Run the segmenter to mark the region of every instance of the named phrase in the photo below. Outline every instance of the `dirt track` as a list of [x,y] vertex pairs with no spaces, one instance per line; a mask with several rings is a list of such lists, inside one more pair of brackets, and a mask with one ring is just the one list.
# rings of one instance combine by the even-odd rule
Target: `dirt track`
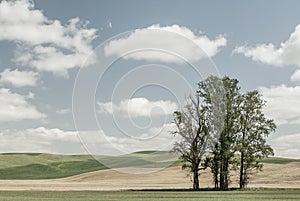
[[[156,171],[156,169],[152,169],[153,173],[139,174],[127,174],[112,170],[105,170],[87,173],[66,178],[49,180],[0,180],[0,190],[48,190],[52,191],[87,190],[91,191],[106,190],[144,189],[161,189],[163,188],[168,189],[191,188],[190,176],[189,178],[186,171],[182,171],[180,165]],[[265,164],[263,173],[262,171],[254,175],[249,187],[267,187],[290,188],[300,188],[300,161],[287,164]],[[212,179],[209,171],[204,171],[200,177],[201,187],[213,187]],[[233,187],[237,186],[237,176],[235,173],[231,178],[232,182],[231,186]],[[140,168],[136,170],[140,172],[144,170]]]

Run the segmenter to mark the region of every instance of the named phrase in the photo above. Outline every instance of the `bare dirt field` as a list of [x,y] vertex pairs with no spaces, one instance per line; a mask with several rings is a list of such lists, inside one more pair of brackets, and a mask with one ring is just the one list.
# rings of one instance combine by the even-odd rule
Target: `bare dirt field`
[[[173,166],[162,170],[152,169],[152,173],[136,174],[121,173],[124,169],[121,172],[116,170],[102,170],[78,175],[66,178],[59,179],[39,180],[0,180],[0,191],[17,190],[30,190],[53,191],[98,191],[138,189],[174,189],[191,188],[192,184],[189,176],[187,176],[188,171],[182,170],[180,166]],[[286,164],[265,164],[263,171],[253,175],[249,187],[261,187],[284,188],[300,188],[300,162],[293,162]],[[213,187],[212,178],[209,170],[202,172],[200,178],[201,186],[202,188]],[[237,175],[235,172],[231,177],[232,182],[230,187],[237,187]],[[144,170],[140,168],[135,170],[140,172]],[[135,171],[132,167],[130,171]],[[144,169],[148,171],[150,169]]]

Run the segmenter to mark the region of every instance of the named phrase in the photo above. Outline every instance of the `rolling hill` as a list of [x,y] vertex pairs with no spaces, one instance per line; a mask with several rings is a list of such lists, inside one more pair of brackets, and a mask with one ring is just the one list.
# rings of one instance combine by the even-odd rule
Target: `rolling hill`
[[[6,180],[17,179],[21,180],[32,179],[48,179],[61,178],[84,173],[89,172],[111,168],[134,167],[156,168],[168,166],[174,163],[172,161],[168,161],[169,157],[169,152],[158,151],[147,151],[143,152],[137,152],[130,154],[119,156],[98,156],[94,158],[89,155],[58,155],[42,153],[8,153],[0,154],[0,180]],[[103,164],[99,162],[100,160]]]
[[[106,165],[115,168],[135,167],[152,168],[157,168],[172,165],[179,165],[178,161],[174,163],[167,160],[171,157],[168,152],[147,151],[143,152],[137,152],[130,154],[119,156],[98,156],[97,160],[89,155],[58,155],[42,153],[10,153],[0,154],[0,180],[9,180],[16,179],[20,180],[35,179],[51,179],[67,177],[84,173],[107,169]],[[262,160],[263,163],[274,164],[286,164],[292,162],[300,162],[300,160],[273,157],[271,158],[266,158]],[[99,162],[98,161],[104,162],[103,164]]]

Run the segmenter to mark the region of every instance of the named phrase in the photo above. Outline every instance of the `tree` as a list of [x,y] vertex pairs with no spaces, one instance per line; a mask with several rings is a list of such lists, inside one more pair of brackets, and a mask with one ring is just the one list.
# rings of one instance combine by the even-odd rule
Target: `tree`
[[212,153],[206,155],[204,161],[204,168],[210,167],[213,176],[215,189],[219,189],[220,162],[220,143],[219,143],[222,130],[224,126],[224,121],[226,110],[225,92],[222,79],[218,77],[214,76],[210,76],[205,80],[199,83],[198,84],[198,89],[197,93],[202,101],[202,105],[206,108],[207,113],[209,117],[210,133],[211,138],[210,143],[210,152]]
[[234,156],[234,151],[233,147],[235,142],[238,131],[238,126],[239,108],[241,101],[240,88],[238,85],[238,79],[230,79],[229,77],[225,77],[222,79],[226,98],[225,97],[226,107],[226,113],[224,121],[224,126],[220,138],[220,161],[221,159],[220,166],[220,190],[228,190],[229,186],[230,176],[229,167],[231,160]]
[[193,190],[199,190],[199,172],[202,168],[200,164],[203,156],[207,151],[207,147],[209,134],[209,127],[207,117],[206,109],[200,105],[200,101],[198,95],[195,100],[191,95],[187,100],[187,103],[182,111],[178,111],[174,112],[174,122],[177,128],[173,133],[174,135],[178,135],[182,138],[180,141],[175,143],[172,150],[180,154],[180,158],[184,163],[182,169],[189,168],[193,176]]
[[[238,131],[239,107],[241,103],[240,87],[238,85],[238,80],[229,78],[229,77],[220,78],[212,76],[198,84],[199,90],[198,92],[200,97],[202,97],[205,103],[211,106],[207,108],[209,108],[209,112],[214,120],[214,125],[213,129],[216,130],[215,132],[219,133],[219,137],[214,149],[212,153],[213,158],[209,159],[206,165],[210,166],[215,179],[215,188],[218,188],[222,190],[227,190],[229,186],[230,176],[229,171],[230,165],[234,160],[231,159],[234,157],[234,144],[237,137]],[[220,182],[218,185],[216,182]],[[213,111],[217,110],[218,112]],[[219,122],[216,120],[219,119]]]
[[[230,169],[236,169],[240,164],[240,188],[244,188],[248,182],[253,170],[260,170],[263,165],[259,162],[262,157],[266,157],[273,154],[272,148],[266,143],[266,139],[270,133],[276,129],[276,126],[272,120],[265,117],[263,110],[265,104],[257,90],[242,94],[237,80],[226,77],[220,78],[212,76],[198,83],[197,100],[190,98],[183,112],[175,112],[175,123],[178,130],[173,134],[179,134],[183,140],[175,144],[174,150],[180,153],[182,160],[187,163],[184,167],[189,167],[193,175],[194,189],[199,189],[198,171],[209,167],[213,173],[215,189],[224,190],[229,190],[230,174]],[[235,157],[236,153],[240,153],[240,158]],[[201,160],[203,160],[200,169],[199,167]],[[204,153],[208,153],[204,158]]]
[[261,99],[261,95],[256,90],[246,93],[242,98],[242,103],[240,109],[240,133],[238,137],[237,143],[237,149],[240,153],[240,175],[239,184],[241,189],[245,188],[248,182],[249,177],[253,169],[261,170],[262,164],[258,162],[260,158],[270,156],[268,155],[273,155],[273,151],[271,147],[266,144],[266,138],[270,133],[276,129],[276,126],[272,120],[266,118],[262,110],[266,102]]

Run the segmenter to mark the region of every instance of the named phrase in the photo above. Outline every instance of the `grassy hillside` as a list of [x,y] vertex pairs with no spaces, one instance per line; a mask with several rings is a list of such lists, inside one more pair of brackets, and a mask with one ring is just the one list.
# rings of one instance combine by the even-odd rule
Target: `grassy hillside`
[[[0,179],[45,179],[60,178],[79,174],[98,170],[107,169],[107,168],[104,164],[114,168],[125,167],[132,167],[136,166],[141,167],[163,167],[172,163],[167,160],[170,158],[168,152],[160,152],[151,151],[147,152],[138,152],[121,156],[98,156],[96,161],[93,157],[86,155],[59,155],[35,153],[14,153],[0,154]],[[98,161],[104,162],[102,164],[98,162]]]
[[94,171],[107,168],[101,164],[90,156],[86,155],[55,155],[49,154],[27,153],[23,153],[21,154],[0,154],[0,179],[45,179],[58,178],[70,176],[86,172]]
[[[132,167],[136,166],[143,167],[164,167],[173,163],[169,162],[170,156],[168,152],[144,151],[121,156],[101,156],[97,157],[98,161],[88,155],[59,155],[35,153],[16,153],[0,154],[0,179],[45,179],[60,178],[103,169],[108,168],[104,164],[109,164],[109,167],[119,168],[120,167]],[[300,160],[281,158],[267,158],[262,160],[263,163],[284,164]],[[179,161],[173,164],[180,164]],[[99,163],[100,160],[103,164]]]

